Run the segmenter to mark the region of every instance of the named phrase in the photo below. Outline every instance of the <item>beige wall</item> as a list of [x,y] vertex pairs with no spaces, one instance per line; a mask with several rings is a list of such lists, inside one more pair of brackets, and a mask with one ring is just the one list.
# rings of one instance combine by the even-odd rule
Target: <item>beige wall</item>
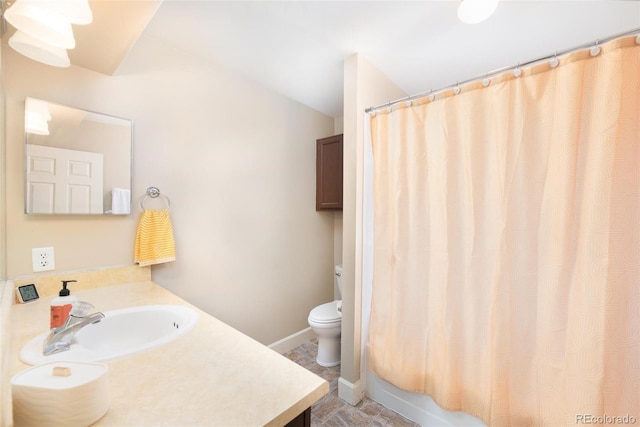
[[32,274],[31,261],[31,249],[35,247],[54,246],[56,270],[60,272],[98,267],[130,264],[134,261],[132,244],[136,227],[136,218],[132,216],[70,216],[24,215],[24,98],[29,96],[87,110],[118,116],[130,115],[134,113],[128,106],[127,93],[117,79],[76,67],[61,69],[40,64],[16,53],[5,45],[3,51],[4,67],[3,71],[6,99],[7,204],[6,208],[7,226],[7,274],[10,279]]
[[358,400],[364,391],[360,383],[360,345],[362,270],[362,209],[364,129],[363,116],[366,108],[403,97],[405,93],[361,56],[356,54],[347,59],[344,66],[344,196],[342,253],[344,281],[341,368],[341,377],[352,385],[355,392],[354,399],[349,396],[350,391],[341,389],[339,394],[347,400]]
[[[333,134],[334,119],[262,88],[210,64],[143,35],[115,76],[109,77],[80,68],[58,69],[38,64],[4,48],[7,101],[8,277],[31,275],[30,256],[32,247],[55,246],[57,271],[127,264],[133,262],[133,244],[138,216],[137,202],[148,186],[156,186],[171,199],[171,211],[176,239],[177,262],[152,267],[153,280],[266,345],[307,327],[307,315],[314,306],[332,299],[334,214],[315,211],[315,139]],[[69,217],[27,216],[23,214],[22,127],[25,95],[63,104],[134,120],[134,214],[127,217]]]
[[[4,132],[0,131],[0,426],[8,425],[10,417],[10,407],[7,395],[10,385],[9,379],[8,358],[7,354],[10,348],[10,330],[7,326],[10,312],[11,297],[13,296],[12,285],[5,283],[6,273],[6,252],[5,221],[5,136]],[[5,128],[4,111],[4,90],[3,79],[0,78],[0,130]],[[1,77],[3,69],[2,53],[3,47],[0,43],[0,77]]]

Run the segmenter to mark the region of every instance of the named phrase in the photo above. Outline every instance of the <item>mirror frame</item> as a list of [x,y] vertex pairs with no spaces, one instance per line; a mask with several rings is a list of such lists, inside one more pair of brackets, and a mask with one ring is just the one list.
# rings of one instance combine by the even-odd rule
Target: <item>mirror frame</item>
[[[89,216],[99,216],[103,215],[112,216],[126,216],[131,214],[133,210],[133,196],[132,192],[133,184],[133,165],[134,143],[134,124],[133,120],[123,118],[70,106],[31,97],[26,97],[24,111],[25,115],[24,136],[24,213],[28,215],[78,216],[80,215]],[[106,211],[104,202],[111,193],[103,188],[101,196],[103,200],[103,205],[102,212],[89,213],[29,212],[28,188],[29,182],[28,177],[30,169],[29,160],[27,149],[27,145],[38,145],[36,144],[29,144],[29,135],[34,134],[27,131],[27,104],[28,100],[39,102],[43,102],[50,106],[76,110],[82,113],[103,117],[107,120],[121,120],[128,123],[130,128],[129,139],[129,147],[128,151],[129,157],[129,164],[126,168],[129,173],[129,181],[128,185],[129,195],[129,213],[118,213],[114,214],[111,210]],[[109,167],[109,170],[121,170],[124,168],[114,165]],[[105,171],[108,167],[105,165]],[[54,144],[50,146],[56,147]]]

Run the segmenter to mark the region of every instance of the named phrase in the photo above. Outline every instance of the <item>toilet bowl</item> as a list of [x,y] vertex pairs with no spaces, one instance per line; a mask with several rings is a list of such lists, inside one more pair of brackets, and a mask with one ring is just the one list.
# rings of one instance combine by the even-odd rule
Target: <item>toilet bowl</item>
[[[341,318],[342,300],[331,301],[318,306],[311,310],[308,318],[308,322],[312,330],[318,337],[318,351],[316,361],[319,365],[326,367],[336,366],[340,364],[341,340]],[[342,292],[342,266],[339,265],[335,267],[335,276],[339,291]]]

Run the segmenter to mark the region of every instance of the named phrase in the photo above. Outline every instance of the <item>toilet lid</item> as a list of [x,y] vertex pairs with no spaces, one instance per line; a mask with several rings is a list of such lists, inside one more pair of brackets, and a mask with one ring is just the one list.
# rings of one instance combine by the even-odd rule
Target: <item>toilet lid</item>
[[341,320],[341,313],[338,312],[337,307],[337,301],[326,303],[318,306],[311,310],[308,318],[317,323],[330,323],[337,322]]

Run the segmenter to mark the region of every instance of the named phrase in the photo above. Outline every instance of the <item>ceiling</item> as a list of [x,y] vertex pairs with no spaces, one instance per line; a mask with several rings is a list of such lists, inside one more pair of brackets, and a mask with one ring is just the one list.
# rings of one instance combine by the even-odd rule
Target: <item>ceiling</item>
[[78,47],[70,53],[72,63],[107,74],[117,73],[117,67],[140,35],[148,36],[200,56],[332,117],[341,117],[343,101],[343,62],[351,55],[359,53],[409,95],[436,89],[492,71],[640,27],[640,0],[501,0],[495,13],[483,23],[469,25],[461,23],[455,16],[459,0],[387,1],[264,1],[172,0],[90,0],[95,22],[85,27],[74,26]]
[[462,81],[499,68],[512,65],[640,27],[640,0],[614,1],[532,1],[502,0],[493,16],[483,23],[470,25],[461,23],[455,15],[459,1],[224,1],[165,0],[143,33],[205,57],[231,70],[335,118],[342,115],[343,93],[343,62],[351,54],[360,53],[408,94],[414,94]]
[[93,22],[89,25],[73,25],[74,35],[77,41],[76,48],[69,51],[69,57],[72,64],[110,75],[114,73],[142,32],[160,5],[163,0],[123,1],[88,0],[93,14]]

